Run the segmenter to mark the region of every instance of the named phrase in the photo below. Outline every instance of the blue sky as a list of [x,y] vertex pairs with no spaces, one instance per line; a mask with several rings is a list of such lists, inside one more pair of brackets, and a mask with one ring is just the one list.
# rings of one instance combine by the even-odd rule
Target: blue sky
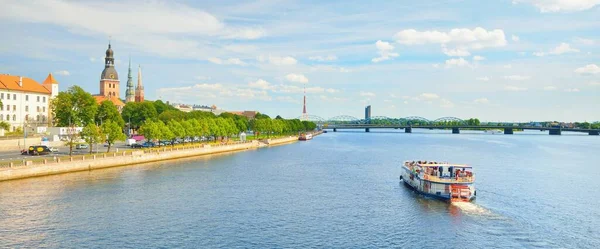
[[373,105],[373,115],[394,117],[421,116],[431,119],[447,116],[465,118],[476,117],[488,121],[522,121],[537,120],[600,121],[600,0],[408,1],[131,1],[0,0],[0,26],[4,34],[0,48],[0,72],[31,77],[41,82],[49,72],[54,72],[62,90],[77,84],[94,94],[99,92],[99,80],[109,36],[111,38],[121,85],[121,95],[124,99],[128,56],[135,67],[142,66],[146,98],[180,103],[214,105],[227,110],[258,110],[264,113],[292,118],[300,116],[302,108],[302,89],[306,85],[308,113],[326,118],[338,115],[362,116],[364,105]]

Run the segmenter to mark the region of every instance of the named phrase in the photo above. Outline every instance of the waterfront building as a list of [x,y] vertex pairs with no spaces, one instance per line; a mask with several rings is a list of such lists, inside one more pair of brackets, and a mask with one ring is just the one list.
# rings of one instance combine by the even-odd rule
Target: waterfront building
[[34,133],[38,127],[47,126],[49,122],[50,106],[50,100],[58,94],[58,83],[51,73],[45,79],[42,85],[31,78],[20,76],[5,74],[0,75],[0,99],[3,104],[0,108],[0,119],[10,125],[10,131],[14,131],[18,128],[25,128],[29,132]]
[[139,66],[138,69],[138,81],[135,92],[135,102],[143,102],[144,100],[144,88],[142,82],[142,77],[141,66]]
[[119,85],[119,79],[118,74],[115,68],[115,63],[114,54],[109,41],[108,48],[106,51],[105,63],[105,67],[101,74],[100,81],[100,93],[93,96],[99,104],[105,100],[110,100],[116,106],[119,111],[121,111],[125,104],[123,102],[120,98]]

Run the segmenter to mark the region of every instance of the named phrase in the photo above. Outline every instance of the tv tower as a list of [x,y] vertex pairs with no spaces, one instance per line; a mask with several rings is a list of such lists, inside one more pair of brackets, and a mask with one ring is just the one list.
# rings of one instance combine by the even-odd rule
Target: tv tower
[[307,121],[309,120],[309,116],[306,109],[306,85],[304,85],[304,91],[303,89],[304,94],[303,101],[303,110],[301,118],[302,121]]

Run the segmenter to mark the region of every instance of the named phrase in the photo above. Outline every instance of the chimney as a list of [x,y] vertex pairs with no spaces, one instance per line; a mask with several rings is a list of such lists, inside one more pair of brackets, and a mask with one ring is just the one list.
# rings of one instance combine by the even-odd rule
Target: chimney
[[23,76],[19,76],[19,83],[18,83],[21,88],[23,86],[22,77]]

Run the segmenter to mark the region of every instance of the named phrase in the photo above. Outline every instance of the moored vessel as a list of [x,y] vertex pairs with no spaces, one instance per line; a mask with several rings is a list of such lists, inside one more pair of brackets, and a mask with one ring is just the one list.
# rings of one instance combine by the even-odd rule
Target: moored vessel
[[473,200],[476,195],[474,183],[475,177],[471,166],[460,164],[453,164],[445,162],[417,161],[405,161],[402,167],[402,171],[400,178],[407,186],[424,195],[452,202],[464,202]]
[[301,133],[299,137],[299,140],[304,141],[311,140],[312,138],[312,134],[308,133]]

